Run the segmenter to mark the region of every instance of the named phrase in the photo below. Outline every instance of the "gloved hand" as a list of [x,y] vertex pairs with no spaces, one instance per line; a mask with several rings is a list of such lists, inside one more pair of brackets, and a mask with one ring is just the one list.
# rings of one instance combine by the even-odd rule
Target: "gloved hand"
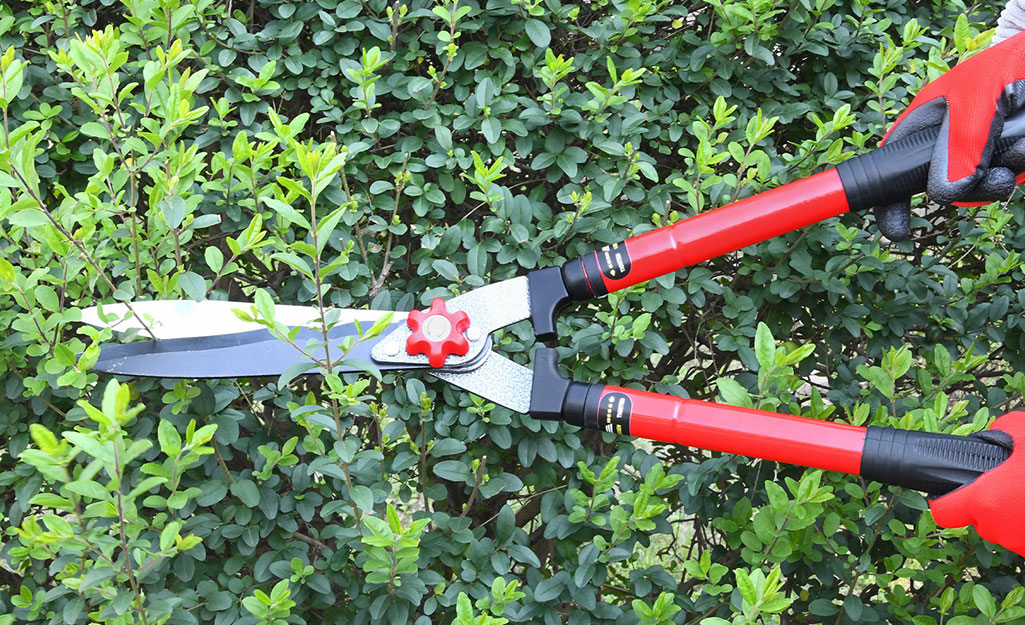
[[[923,129],[939,126],[940,132],[932,154],[927,191],[932,200],[942,203],[991,201],[1008,198],[1016,185],[1015,171],[1025,171],[1025,138],[993,161],[994,139],[1000,135],[1005,118],[1025,107],[1025,33],[1019,33],[965,60],[923,88],[887,133],[884,142],[898,140]],[[893,204],[876,207],[877,222],[882,233],[891,240],[900,241],[910,234],[910,199]]]
[[[1025,475],[1025,412],[1011,412],[995,420],[988,431],[978,433],[973,435],[1012,450],[1010,457],[996,467],[984,473],[970,483],[929,502],[934,519],[940,527],[951,528],[972,525],[982,538],[1005,547],[1025,557],[1025,498],[1022,491]],[[1015,450],[1015,441],[1023,443]]]

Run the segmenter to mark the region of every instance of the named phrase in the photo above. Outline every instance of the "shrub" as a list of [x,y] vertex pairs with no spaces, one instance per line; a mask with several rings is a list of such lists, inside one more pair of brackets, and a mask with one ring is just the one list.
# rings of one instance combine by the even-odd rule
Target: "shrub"
[[[207,623],[600,623],[913,622],[917,625],[1020,621],[1024,615],[1021,559],[965,530],[938,530],[921,495],[839,475],[612,436],[521,416],[429,378],[376,372],[212,381],[110,380],[88,369],[111,332],[79,327],[80,308],[113,300],[184,298],[254,299],[264,320],[273,315],[273,302],[405,310],[565,259],[811,173],[873,145],[920,84],[989,42],[994,8],[960,2],[711,0],[704,3],[509,0],[369,1],[48,0],[0,5],[2,143],[0,189],[3,348],[0,473],[0,622]],[[574,376],[845,422],[968,433],[1016,405],[1024,389],[1023,206],[1018,200],[979,208],[918,207],[913,240],[890,245],[858,214],[828,221],[571,310],[559,321],[561,361]],[[498,335],[499,350],[529,364],[532,330],[522,323]]]

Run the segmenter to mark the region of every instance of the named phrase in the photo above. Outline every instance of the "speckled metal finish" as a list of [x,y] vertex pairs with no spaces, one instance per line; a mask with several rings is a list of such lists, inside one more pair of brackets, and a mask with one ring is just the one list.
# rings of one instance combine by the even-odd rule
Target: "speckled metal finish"
[[432,375],[488,400],[520,413],[525,414],[529,412],[533,371],[497,353],[491,351],[481,365],[467,372],[437,371],[427,371]]
[[[478,357],[488,344],[487,337],[494,331],[530,317],[529,292],[527,277],[518,277],[475,289],[445,301],[449,311],[462,311],[467,313],[472,327],[476,328],[477,340],[470,340],[470,350],[463,356],[449,355],[445,363],[446,367],[461,365]],[[400,363],[428,367],[427,355],[409,355],[404,347],[411,332],[407,325],[403,325],[379,341],[372,351],[373,358],[383,363]]]

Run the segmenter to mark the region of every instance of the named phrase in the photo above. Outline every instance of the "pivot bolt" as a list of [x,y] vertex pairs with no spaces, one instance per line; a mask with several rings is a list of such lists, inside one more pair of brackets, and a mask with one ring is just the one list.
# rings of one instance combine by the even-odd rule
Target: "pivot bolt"
[[427,311],[411,311],[407,318],[407,324],[412,332],[406,343],[406,350],[409,355],[422,354],[427,355],[429,364],[436,368],[443,366],[448,355],[465,355],[469,350],[469,343],[463,333],[471,325],[468,315],[462,311],[448,311],[442,298],[435,298]]

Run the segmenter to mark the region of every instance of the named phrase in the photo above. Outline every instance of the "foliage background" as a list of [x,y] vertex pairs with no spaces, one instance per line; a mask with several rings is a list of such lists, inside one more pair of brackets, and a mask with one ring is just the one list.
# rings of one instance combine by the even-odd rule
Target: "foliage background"
[[[504,0],[441,2],[227,0],[50,0],[0,5],[2,152],[0,156],[2,383],[0,418],[0,623],[369,623],[688,623],[1021,622],[1025,616],[1022,559],[963,530],[938,531],[921,495],[841,476],[587,432],[510,413],[426,378],[363,375],[186,382],[136,379],[118,387],[87,369],[104,334],[77,325],[79,307],[128,298],[255,298],[257,287],[280,302],[402,309],[541,267],[811,173],[872,145],[923,81],[988,43],[998,3],[803,0],[615,1]],[[1024,388],[1023,206],[1018,198],[978,209],[920,208],[913,240],[891,245],[857,214],[833,220],[572,310],[560,322],[560,355],[574,376],[836,420],[967,433],[1017,405]],[[528,364],[531,329],[522,324],[501,335],[501,350]]]

